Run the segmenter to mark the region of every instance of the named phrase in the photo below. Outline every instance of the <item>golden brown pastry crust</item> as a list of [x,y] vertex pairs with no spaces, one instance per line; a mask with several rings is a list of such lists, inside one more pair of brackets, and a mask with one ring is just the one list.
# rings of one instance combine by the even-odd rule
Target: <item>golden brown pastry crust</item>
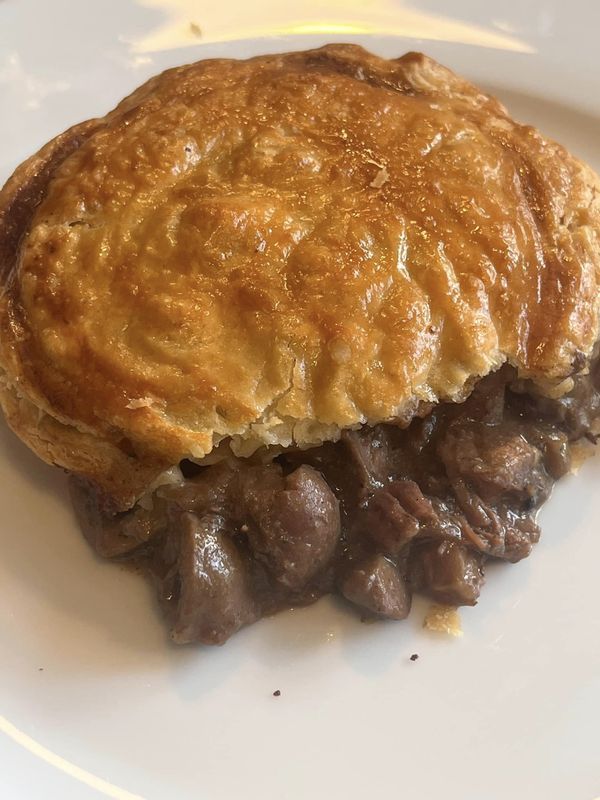
[[4,290],[0,305],[0,399],[11,426],[41,457],[95,479],[122,506],[129,505],[162,470],[186,457],[202,458],[225,438],[243,455],[263,444],[306,446],[337,437],[342,428],[392,419],[402,424],[431,403],[465,397],[476,379],[508,360],[551,394],[568,389],[570,375],[583,368],[598,336],[600,264],[600,183],[592,171],[530,127],[513,122],[499,103],[420,53],[386,61],[350,45],[331,45],[319,50],[236,61],[208,60],[162,73],[137,90],[106,117],[68,130],[19,168],[0,194],[0,259]]

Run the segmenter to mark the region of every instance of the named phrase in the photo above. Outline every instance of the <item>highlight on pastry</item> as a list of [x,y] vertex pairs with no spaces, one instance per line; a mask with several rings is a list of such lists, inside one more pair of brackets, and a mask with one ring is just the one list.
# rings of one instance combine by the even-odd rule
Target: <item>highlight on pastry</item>
[[400,620],[409,614],[412,592],[422,592],[444,607],[477,603],[487,559],[520,560],[540,538],[535,513],[570,466],[573,448],[595,440],[600,418],[599,316],[600,244],[600,181],[591,169],[531,127],[514,122],[501,103],[421,53],[385,60],[352,45],[330,45],[316,50],[238,60],[208,60],[170,70],[148,81],[104,117],[75,125],[21,165],[0,192],[0,401],[9,425],[40,457],[69,471],[76,514],[89,543],[104,557],[137,562],[154,580],[175,641],[218,643],[262,616],[336,591],[362,613]]

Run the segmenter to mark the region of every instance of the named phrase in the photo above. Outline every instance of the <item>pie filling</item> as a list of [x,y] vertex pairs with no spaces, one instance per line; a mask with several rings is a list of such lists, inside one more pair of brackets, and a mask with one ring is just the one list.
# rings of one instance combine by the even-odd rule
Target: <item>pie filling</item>
[[515,562],[528,555],[541,534],[535,516],[557,479],[571,468],[572,444],[596,439],[593,432],[600,417],[600,361],[596,358],[589,375],[575,377],[572,391],[558,400],[540,396],[508,366],[478,382],[466,403],[440,405],[405,429],[385,424],[345,432],[339,441],[306,450],[284,451],[266,464],[264,458],[228,460],[204,467],[183,461],[184,482],[156,489],[149,509],[140,506],[118,515],[107,511],[99,494],[81,478],[72,477],[72,496],[84,533],[102,557],[132,560],[153,578],[175,642],[222,643],[241,627],[283,608],[309,603],[329,592],[339,593],[363,613],[400,620],[409,614],[412,592],[421,592],[446,605],[474,605],[479,595],[487,559],[497,558]]

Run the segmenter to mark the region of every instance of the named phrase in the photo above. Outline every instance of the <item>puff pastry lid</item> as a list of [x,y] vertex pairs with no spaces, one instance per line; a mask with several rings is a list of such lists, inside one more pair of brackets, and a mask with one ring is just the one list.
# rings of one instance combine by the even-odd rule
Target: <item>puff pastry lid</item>
[[251,59],[204,61],[165,72],[138,89],[105,117],[73,129],[20,168],[0,195],[0,236],[5,286],[0,308],[2,401],[11,424],[44,458],[89,475],[125,503],[159,470],[186,457],[201,459],[225,438],[243,455],[264,444],[305,446],[336,437],[343,428],[389,420],[402,424],[432,402],[463,399],[476,379],[508,361],[550,393],[564,391],[573,372],[583,368],[598,336],[600,257],[600,184],[592,171],[532,128],[513,122],[502,105],[424,55],[411,53],[395,60],[382,60],[353,45],[332,45],[318,50]]

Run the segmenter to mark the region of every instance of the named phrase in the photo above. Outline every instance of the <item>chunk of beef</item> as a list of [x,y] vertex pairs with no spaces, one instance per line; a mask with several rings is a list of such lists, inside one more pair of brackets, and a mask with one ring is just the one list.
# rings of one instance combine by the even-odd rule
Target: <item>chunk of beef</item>
[[[164,554],[167,560],[175,559],[161,581],[159,587],[162,598],[169,610],[172,620],[171,636],[179,644],[197,641],[209,644],[221,644],[244,625],[253,622],[260,617],[261,611],[252,586],[250,570],[243,557],[226,531],[223,518],[216,514],[207,514],[200,517],[188,511],[174,516],[169,544],[170,552]],[[172,553],[174,541],[176,553]]]
[[570,471],[572,462],[568,435],[549,426],[531,426],[528,432],[528,439],[542,452],[544,467],[553,480],[559,479]]
[[589,374],[580,374],[575,376],[573,390],[558,398],[549,398],[542,395],[531,381],[516,381],[512,386],[513,392],[511,400],[527,418],[546,422],[566,433],[572,441],[583,437],[593,430],[600,416],[600,360],[597,356],[591,364]]
[[429,524],[433,522],[438,518],[430,498],[426,497],[421,490],[417,483],[411,480],[404,479],[392,481],[388,486],[387,490],[393,497],[399,501],[404,509],[422,524]]
[[358,431],[346,431],[342,433],[341,441],[349,458],[344,461],[346,469],[354,472],[361,493],[382,486],[388,479],[391,472],[391,461],[389,440],[384,426],[378,426],[374,428],[363,428]]
[[415,588],[428,594],[441,603],[452,605],[476,605],[484,578],[482,564],[482,557],[455,542],[444,540],[440,542],[431,541],[420,544],[412,550],[408,566],[411,583]]
[[228,508],[232,483],[237,475],[237,471],[229,464],[225,462],[215,464],[201,471],[188,479],[181,485],[166,485],[158,488],[157,495],[167,501],[174,503],[183,510],[192,511],[199,513],[206,512],[223,513]]
[[341,583],[341,591],[345,598],[356,605],[369,611],[379,616],[394,619],[403,619],[407,617],[411,606],[411,595],[406,583],[394,563],[381,554],[375,554],[353,565],[346,571]]
[[286,454],[280,458],[288,468],[296,468],[304,464],[312,466],[320,472],[339,500],[342,522],[351,524],[351,520],[362,506],[370,493],[385,484],[394,470],[391,456],[388,427],[382,425],[372,428],[364,428],[358,431],[344,431],[338,443],[325,443],[318,448]]
[[405,510],[399,501],[388,490],[379,490],[370,500],[359,525],[384,552],[390,555],[397,555],[419,531],[419,522]]
[[240,474],[240,500],[246,516],[247,535],[251,550],[266,566],[271,575],[280,583],[292,589],[299,589],[331,562],[340,538],[340,519],[338,501],[323,477],[312,467],[304,465],[285,477],[277,466],[250,468]]
[[419,532],[422,524],[432,523],[436,516],[430,500],[425,497],[415,482],[408,480],[398,480],[390,483],[384,488],[378,490],[371,496],[358,524],[385,553],[396,557]]
[[527,441],[518,427],[503,425],[491,426],[473,421],[465,422],[461,421],[451,425],[438,446],[438,453],[451,479],[463,479],[474,487],[484,500],[494,500],[509,495],[519,502],[525,502],[531,507],[539,505],[548,495],[552,482],[544,468],[541,451]]
[[[450,416],[456,416],[464,420],[471,420],[489,425],[496,425],[504,421],[505,409],[506,382],[514,378],[515,370],[507,364],[500,369],[479,380],[475,385],[472,392],[465,402],[452,408]],[[446,412],[451,411],[447,407]]]
[[464,513],[464,520],[459,522],[463,542],[485,554],[515,562],[529,555],[533,544],[539,540],[539,527],[529,513],[531,509],[522,512],[502,503],[491,504],[486,502],[462,480],[455,480],[453,487],[459,509]]
[[149,542],[165,528],[166,518],[160,501],[154,500],[152,509],[147,509],[137,506],[132,510],[120,513],[116,513],[106,506],[100,493],[84,480],[72,476],[69,483],[70,493],[74,509],[80,526],[86,538],[99,555],[106,558],[120,558],[129,556]]

